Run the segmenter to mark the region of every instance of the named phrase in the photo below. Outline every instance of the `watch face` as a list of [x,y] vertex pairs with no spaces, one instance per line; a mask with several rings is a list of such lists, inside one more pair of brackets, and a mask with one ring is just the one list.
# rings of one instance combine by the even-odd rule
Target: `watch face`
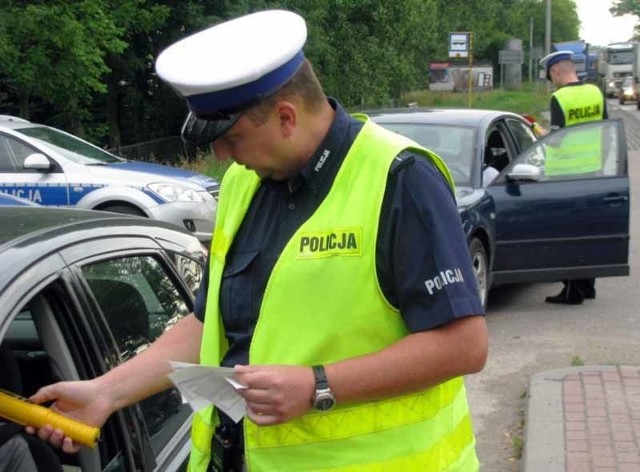
[[335,403],[335,399],[334,399],[332,394],[328,393],[322,393],[317,396],[315,403],[315,408],[321,411],[327,411],[334,407]]

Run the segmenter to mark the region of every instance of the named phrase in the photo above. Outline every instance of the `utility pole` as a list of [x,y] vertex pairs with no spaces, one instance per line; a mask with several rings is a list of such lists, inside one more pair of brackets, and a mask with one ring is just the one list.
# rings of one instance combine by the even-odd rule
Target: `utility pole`
[[530,22],[529,45],[529,83],[533,83],[533,17],[530,17]]
[[545,29],[545,55],[548,55],[551,51],[551,0],[546,0],[546,6]]
[[[545,30],[545,55],[548,55],[551,51],[551,0],[546,0],[546,7]],[[551,90],[551,85],[550,81],[546,81],[547,92]]]

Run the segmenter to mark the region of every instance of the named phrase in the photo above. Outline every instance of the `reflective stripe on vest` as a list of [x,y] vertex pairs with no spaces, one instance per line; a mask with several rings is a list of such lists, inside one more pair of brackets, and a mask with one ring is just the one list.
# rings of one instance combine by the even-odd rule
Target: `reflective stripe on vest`
[[[415,144],[370,122],[366,122],[341,166],[330,192],[312,216],[293,235],[275,265],[267,285],[250,349],[250,363],[302,365],[324,364],[381,350],[408,334],[401,316],[382,295],[376,276],[375,251],[379,216],[389,168],[396,155]],[[383,470],[476,471],[478,466],[463,380],[458,378],[424,391],[378,402],[344,405],[324,414],[314,411],[281,425],[262,427],[245,420],[245,456],[249,470],[254,472],[314,470],[366,471]],[[222,270],[227,252],[259,184],[256,174],[233,165],[223,179],[212,246],[209,294],[201,355],[202,364],[218,365],[222,354],[220,340],[223,336],[217,300]],[[423,150],[415,150],[430,157],[452,184],[448,171],[439,158]]]
[[[557,147],[547,146],[547,157],[545,165],[545,174],[549,176],[594,173],[601,170],[602,162],[602,144],[601,129],[586,129],[564,137],[561,144]],[[578,85],[562,87],[553,94],[563,112],[565,119],[565,126],[569,126],[603,119],[604,113],[604,99],[599,89],[591,84]]]

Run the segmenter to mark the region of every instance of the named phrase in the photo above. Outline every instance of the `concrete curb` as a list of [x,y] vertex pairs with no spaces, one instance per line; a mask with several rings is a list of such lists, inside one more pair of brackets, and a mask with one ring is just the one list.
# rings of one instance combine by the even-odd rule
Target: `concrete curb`
[[529,383],[528,402],[525,417],[525,430],[523,458],[521,465],[522,472],[565,472],[565,422],[563,400],[563,379],[568,375],[588,371],[616,371],[619,366],[582,366],[545,371],[532,376]]

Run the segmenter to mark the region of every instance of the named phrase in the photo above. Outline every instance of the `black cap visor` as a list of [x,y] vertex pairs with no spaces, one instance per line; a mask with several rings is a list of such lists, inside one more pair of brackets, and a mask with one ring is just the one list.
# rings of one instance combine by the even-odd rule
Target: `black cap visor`
[[242,111],[232,113],[219,113],[203,116],[197,116],[192,112],[189,113],[183,125],[181,133],[183,139],[192,144],[199,146],[210,144],[230,129],[240,116]]

